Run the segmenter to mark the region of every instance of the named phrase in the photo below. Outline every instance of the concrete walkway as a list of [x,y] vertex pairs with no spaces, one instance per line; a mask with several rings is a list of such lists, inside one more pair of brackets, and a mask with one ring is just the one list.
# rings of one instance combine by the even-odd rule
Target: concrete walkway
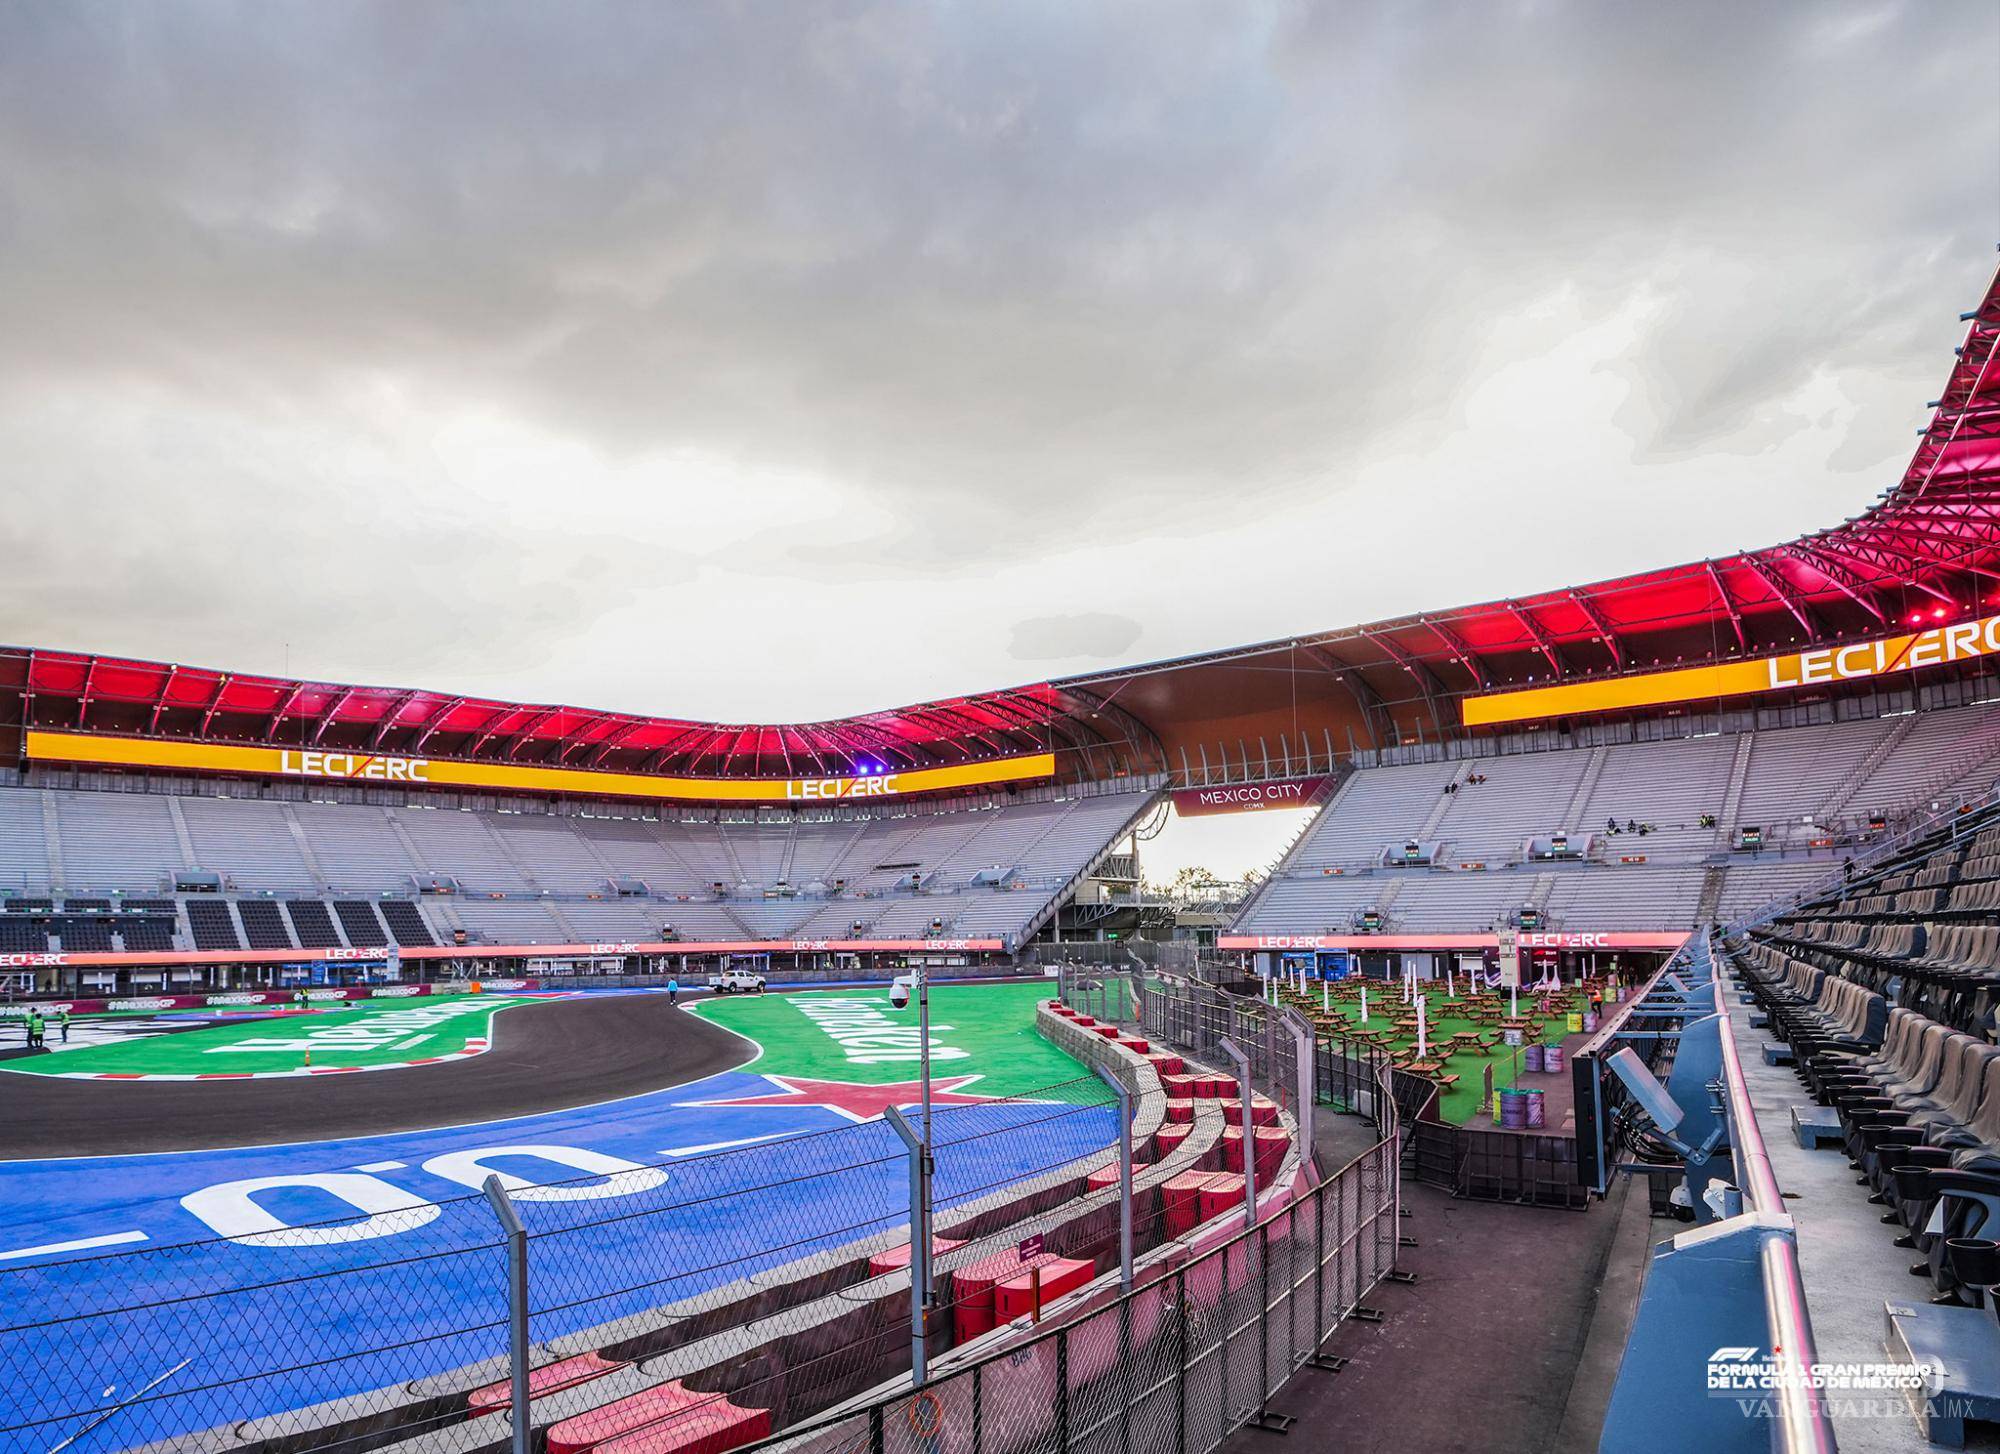
[[[1731,987],[1726,993],[1748,1089],[1779,1185],[1797,1222],[1800,1265],[1819,1359],[1823,1362],[1879,1362],[1884,1358],[1885,1302],[1925,1302],[1935,1291],[1930,1282],[1907,1274],[1917,1254],[1891,1245],[1901,1228],[1880,1223],[1883,1208],[1868,1203],[1869,1188],[1859,1185],[1843,1151],[1831,1144],[1816,1150],[1802,1149],[1792,1132],[1791,1110],[1815,1104],[1790,1067],[1766,1065],[1762,1048],[1775,1042],[1767,1032],[1749,1027],[1750,1010]],[[1841,1454],[1898,1454],[1932,1447],[1919,1433],[1913,1416],[1896,1400],[1872,1411],[1843,1417],[1836,1403],[1835,1432]]]

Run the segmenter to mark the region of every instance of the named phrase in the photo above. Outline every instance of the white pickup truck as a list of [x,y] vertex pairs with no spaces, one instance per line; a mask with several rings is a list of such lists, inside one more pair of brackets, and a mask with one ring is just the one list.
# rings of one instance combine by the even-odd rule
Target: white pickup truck
[[746,993],[762,993],[767,985],[764,976],[746,970],[731,969],[708,976],[707,987],[716,994]]

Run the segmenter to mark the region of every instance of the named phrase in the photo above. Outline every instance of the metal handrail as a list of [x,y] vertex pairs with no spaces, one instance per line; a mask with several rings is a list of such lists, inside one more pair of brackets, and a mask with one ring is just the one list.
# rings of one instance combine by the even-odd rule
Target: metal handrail
[[1811,1372],[1818,1360],[1796,1247],[1794,1225],[1785,1203],[1752,1105],[1724,995],[1723,980],[1710,944],[1709,957],[1732,1160],[1749,1211],[1765,1220],[1758,1239],[1770,1348],[1782,1374],[1777,1392],[1778,1412],[1774,1424],[1774,1446],[1791,1454],[1833,1454],[1837,1446],[1830,1418],[1812,1386]]

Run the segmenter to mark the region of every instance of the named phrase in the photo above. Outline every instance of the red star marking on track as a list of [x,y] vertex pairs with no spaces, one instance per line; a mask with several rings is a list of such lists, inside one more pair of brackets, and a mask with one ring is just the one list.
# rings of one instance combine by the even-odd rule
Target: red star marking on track
[[[678,1104],[695,1107],[821,1106],[858,1123],[879,1119],[889,1107],[904,1108],[921,1104],[922,1081],[871,1084],[831,1080],[817,1080],[765,1074],[762,1078],[783,1089],[777,1093]],[[981,1078],[976,1075],[932,1079],[932,1106],[983,1104],[1004,1101],[1009,1097],[954,1093],[957,1088]]]

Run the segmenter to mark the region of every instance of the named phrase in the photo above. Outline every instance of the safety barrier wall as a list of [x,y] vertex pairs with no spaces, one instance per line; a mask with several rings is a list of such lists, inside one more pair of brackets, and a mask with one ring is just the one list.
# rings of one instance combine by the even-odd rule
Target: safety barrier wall
[[[1742,1067],[1716,951],[1705,931],[1692,937],[1650,989],[1661,1004],[1679,1003],[1672,1017],[1634,1009],[1631,1024],[1680,1022],[1667,1092],[1686,1116],[1676,1127],[1693,1216],[1701,1225],[1652,1247],[1647,1276],[1605,1420],[1601,1449],[1651,1448],[1663,1427],[1678,1428],[1687,1446],[1719,1449],[1765,1447],[1791,1454],[1831,1454],[1836,1445],[1829,1412],[1818,1389],[1818,1358],[1798,1259],[1797,1230],[1771,1164]],[[1710,1348],[1750,1348],[1768,1364],[1770,1382],[1737,1398],[1717,1399],[1697,1377],[1662,1377],[1662,1367],[1698,1368]],[[1603,1175],[1612,1174],[1623,1139],[1606,1136]],[[1617,1035],[1644,1035],[1623,1023],[1611,1028]],[[1590,1047],[1593,1055],[1612,1051],[1607,1039]],[[1632,1101],[1619,1114],[1634,1119],[1641,1114]]]

